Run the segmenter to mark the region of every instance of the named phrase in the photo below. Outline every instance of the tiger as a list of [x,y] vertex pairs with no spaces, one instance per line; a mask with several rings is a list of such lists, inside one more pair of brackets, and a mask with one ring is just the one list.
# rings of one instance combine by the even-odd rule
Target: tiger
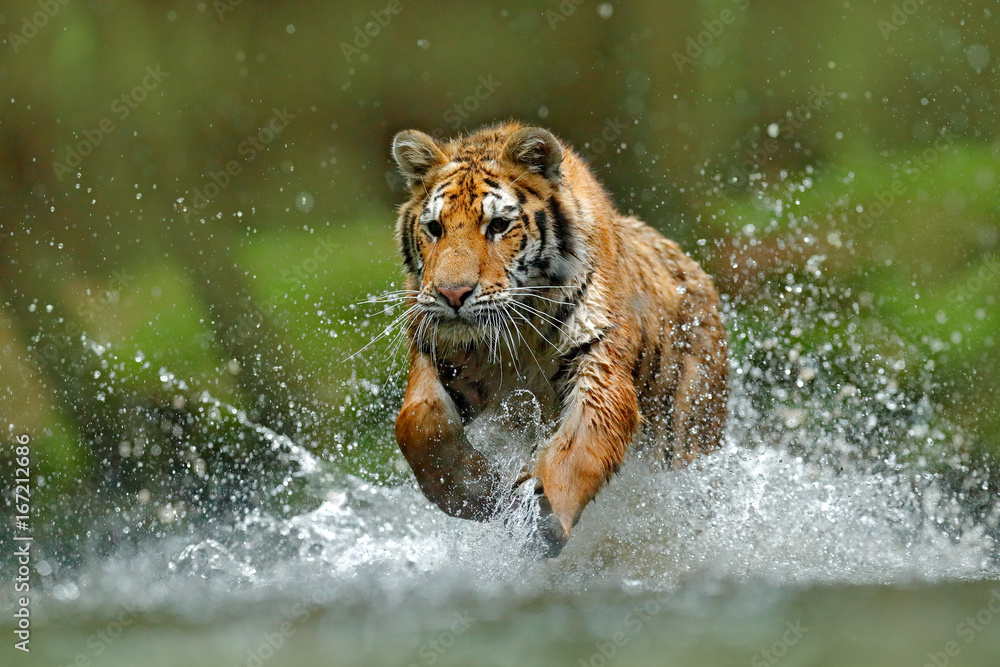
[[[727,414],[728,368],[726,333],[712,279],[680,247],[635,217],[620,214],[582,156],[548,130],[509,120],[445,141],[416,130],[399,131],[392,140],[392,155],[410,194],[398,210],[396,236],[405,275],[404,324],[409,366],[402,405],[395,422],[395,439],[424,496],[450,516],[488,522],[512,506],[509,498],[535,499],[530,528],[545,556],[558,557],[583,511],[635,450],[678,469],[719,446]],[[468,429],[477,418],[495,411],[516,392],[529,391],[553,427],[518,474],[505,475],[469,440]]]

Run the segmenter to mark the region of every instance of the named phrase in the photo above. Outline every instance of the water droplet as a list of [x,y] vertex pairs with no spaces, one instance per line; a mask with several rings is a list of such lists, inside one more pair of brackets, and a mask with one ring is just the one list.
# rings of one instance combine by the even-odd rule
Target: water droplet
[[966,50],[966,56],[971,66],[975,69],[977,73],[985,69],[990,61],[990,54],[989,50],[986,46],[979,44],[970,45]]
[[296,195],[295,202],[296,207],[300,212],[308,213],[314,208],[314,198],[309,192],[303,192]]

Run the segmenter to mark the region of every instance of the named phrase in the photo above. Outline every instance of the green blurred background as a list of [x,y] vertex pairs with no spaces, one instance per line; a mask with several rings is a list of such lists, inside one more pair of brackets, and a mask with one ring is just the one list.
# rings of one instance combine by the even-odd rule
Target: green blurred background
[[[442,136],[511,117],[548,127],[585,154],[623,211],[632,211],[677,240],[706,266],[746,324],[734,327],[733,354],[766,377],[776,362],[756,341],[774,335],[777,349],[813,357],[828,382],[876,387],[856,376],[881,374],[885,358],[899,363],[891,391],[930,400],[937,419],[960,427],[948,435],[962,461],[978,468],[1000,449],[996,342],[1000,252],[997,4],[991,0],[907,2],[843,1],[594,2],[590,0],[490,3],[409,1],[313,3],[10,0],[0,12],[0,314],[0,419],[8,462],[15,435],[30,434],[41,510],[56,515],[62,498],[85,499],[96,513],[137,499],[162,521],[208,498],[203,507],[259,501],[245,483],[268,470],[270,440],[284,435],[377,481],[401,479],[390,427],[399,392],[402,358],[383,343],[349,359],[391,321],[380,305],[363,302],[401,280],[391,232],[403,189],[388,158],[392,133],[412,126]],[[794,317],[807,306],[824,312],[805,332]]]

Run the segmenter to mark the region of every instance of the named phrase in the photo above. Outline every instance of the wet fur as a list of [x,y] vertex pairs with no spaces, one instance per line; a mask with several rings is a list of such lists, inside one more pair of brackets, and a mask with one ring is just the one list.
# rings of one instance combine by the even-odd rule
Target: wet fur
[[[530,390],[558,426],[538,450],[520,482],[533,479],[541,507],[538,528],[552,555],[558,554],[585,507],[621,466],[631,448],[644,443],[662,459],[680,466],[718,445],[726,414],[727,356],[724,329],[711,279],[674,243],[635,218],[620,215],[583,160],[546,130],[509,123],[486,128],[443,145],[416,131],[401,132],[394,140],[394,155],[410,185],[410,199],[399,208],[397,234],[406,270],[410,367],[405,399],[396,423],[396,438],[425,495],[450,515],[479,520],[491,519],[510,485],[467,440],[464,426],[517,391]],[[441,292],[474,285],[474,290],[457,312]],[[489,225],[495,216],[511,222],[504,234],[492,234]]]

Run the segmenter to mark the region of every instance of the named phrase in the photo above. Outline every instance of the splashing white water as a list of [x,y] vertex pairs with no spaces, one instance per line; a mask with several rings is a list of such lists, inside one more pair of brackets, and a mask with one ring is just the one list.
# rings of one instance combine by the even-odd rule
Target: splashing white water
[[[356,585],[405,592],[457,587],[483,595],[502,595],[509,590],[581,590],[598,587],[674,590],[692,577],[708,576],[725,581],[797,585],[815,583],[870,584],[971,579],[1000,576],[991,528],[997,524],[998,510],[975,516],[923,461],[898,463],[894,454],[879,454],[882,434],[864,402],[847,401],[863,389],[824,385],[816,370],[823,360],[799,358],[794,349],[789,358],[808,393],[803,403],[778,386],[771,394],[780,417],[764,414],[745,389],[756,368],[746,359],[734,360],[733,390],[725,446],[682,471],[653,471],[640,459],[631,460],[584,514],[561,557],[539,561],[525,545],[525,520],[480,524],[447,517],[423,497],[410,477],[401,485],[377,484],[345,473],[335,461],[320,460],[293,439],[251,422],[246,414],[203,392],[202,406],[228,415],[270,443],[289,470],[284,483],[304,477],[317,504],[311,511],[284,517],[262,509],[226,525],[210,522],[182,535],[174,534],[136,554],[106,557],[95,570],[71,573],[55,587],[71,586],[95,598],[144,599],[147,606],[178,606],[195,615],[205,593],[222,607],[254,591],[326,587],[342,591]],[[868,390],[890,415],[906,402],[881,372]],[[932,430],[918,408],[900,431],[921,439]],[[849,429],[823,421],[832,400],[842,401]],[[771,338],[757,338],[756,348],[773,349],[777,343]],[[492,428],[481,428],[473,436],[487,440],[496,437]],[[739,320],[730,314],[734,331],[740,332]],[[517,467],[508,451],[506,466]],[[162,382],[176,381],[164,370]]]
[[485,525],[447,517],[424,499],[414,485],[383,486],[340,473],[323,463],[311,470],[323,501],[314,510],[283,520],[258,511],[241,523],[229,540],[240,547],[228,550],[213,538],[186,547],[171,568],[197,578],[223,578],[243,582],[248,589],[289,585],[342,585],[352,582],[408,590],[447,585],[484,592],[529,587],[571,591],[600,586],[669,590],[698,575],[736,582],[762,580],[775,585],[822,583],[867,584],[973,579],[1000,575],[992,556],[994,546],[984,523],[976,522],[933,476],[904,469],[892,473],[811,462],[778,447],[737,445],[731,433],[726,446],[682,471],[650,471],[642,461],[633,460],[585,512],[561,558],[537,561],[501,520]]

